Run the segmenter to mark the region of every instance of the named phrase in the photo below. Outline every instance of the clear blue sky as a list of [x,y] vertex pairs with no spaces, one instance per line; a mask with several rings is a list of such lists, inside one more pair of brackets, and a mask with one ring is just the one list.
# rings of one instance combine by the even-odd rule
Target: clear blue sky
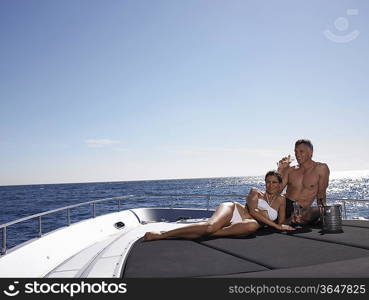
[[0,0],[0,185],[18,184],[105,181],[259,175],[274,167],[277,161],[286,154],[292,154],[295,140],[302,137],[311,139],[315,146],[314,159],[328,163],[332,171],[369,169],[368,151],[369,147],[368,113],[369,109],[369,1],[339,1],[155,0],[67,0],[60,1],[38,0]]

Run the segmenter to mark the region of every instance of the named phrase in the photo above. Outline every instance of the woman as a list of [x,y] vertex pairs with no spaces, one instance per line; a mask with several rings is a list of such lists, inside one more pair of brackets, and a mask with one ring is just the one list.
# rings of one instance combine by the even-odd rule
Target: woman
[[[262,192],[256,189],[251,189],[247,198],[247,204],[244,206],[237,202],[227,202],[220,204],[209,220],[205,222],[194,224],[168,231],[160,232],[147,232],[144,237],[145,241],[163,239],[170,237],[184,238],[191,239],[198,238],[205,235],[216,236],[225,236],[246,235],[251,234],[261,227],[262,222],[263,223],[279,230],[294,230],[294,228],[288,225],[284,225],[285,219],[285,197],[281,196],[279,192],[281,188],[282,181],[282,177],[277,171],[269,171],[265,177],[265,183],[266,191]],[[278,223],[273,222],[278,218]]]

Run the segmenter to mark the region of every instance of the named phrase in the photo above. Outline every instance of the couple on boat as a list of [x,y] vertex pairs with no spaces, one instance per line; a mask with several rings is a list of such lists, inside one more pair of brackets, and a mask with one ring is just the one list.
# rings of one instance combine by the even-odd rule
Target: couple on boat
[[[253,187],[247,197],[245,206],[235,202],[227,202],[220,204],[212,216],[207,222],[198,223],[163,232],[147,232],[144,237],[145,241],[163,239],[171,237],[194,239],[203,236],[225,236],[248,235],[253,233],[264,224],[279,230],[294,230],[293,224],[306,224],[316,222],[319,218],[319,207],[311,207],[315,199],[317,206],[326,205],[326,191],[329,181],[329,169],[327,164],[312,161],[313,146],[310,140],[302,139],[295,142],[295,155],[298,165],[290,167],[291,160],[290,156],[282,158],[279,162],[277,171],[269,171],[265,176],[265,193]],[[300,214],[294,214],[295,207],[299,208]],[[284,197],[281,193],[287,185],[287,189]]]

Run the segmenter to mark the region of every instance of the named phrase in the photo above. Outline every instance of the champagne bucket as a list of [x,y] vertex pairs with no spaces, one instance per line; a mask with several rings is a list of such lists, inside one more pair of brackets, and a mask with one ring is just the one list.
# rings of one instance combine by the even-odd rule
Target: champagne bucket
[[342,227],[342,206],[340,205],[334,205],[330,206],[321,206],[320,209],[320,217],[322,225],[322,231],[325,233],[341,233],[343,232]]

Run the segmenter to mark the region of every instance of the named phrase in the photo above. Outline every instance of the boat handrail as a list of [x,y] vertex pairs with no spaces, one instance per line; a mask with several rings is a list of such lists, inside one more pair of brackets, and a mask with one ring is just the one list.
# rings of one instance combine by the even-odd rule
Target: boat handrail
[[[4,227],[6,227],[22,222],[30,220],[35,218],[40,217],[54,213],[78,207],[84,206],[89,204],[93,205],[97,203],[115,200],[119,201],[123,199],[128,199],[126,198],[134,197],[134,195],[127,195],[125,196],[115,197],[89,201],[80,203],[73,205],[62,207],[60,208],[47,211],[32,215],[22,218],[3,224],[0,225],[0,229]],[[97,215],[93,215],[94,218]]]
[[[173,194],[169,193],[164,194],[148,193],[140,196],[200,196],[204,197],[208,196],[221,197],[236,197],[238,198],[245,197],[248,195],[244,194],[197,194],[185,194],[177,193]],[[369,202],[369,199],[355,199],[337,198],[327,198],[327,200],[335,201],[339,201],[358,202]]]
[[[186,196],[198,196],[207,197],[207,210],[209,210],[211,196],[218,197],[234,197],[239,198],[246,197],[246,195],[234,194],[156,194],[152,193],[147,195],[154,196],[164,196],[168,197],[169,196],[173,197]],[[342,202],[343,206],[343,218],[345,219],[347,218],[346,203],[347,202],[352,202],[369,203],[369,199],[360,199],[362,200],[356,199],[335,198],[327,198],[326,200],[329,202]]]
[[[92,214],[90,218],[96,218],[96,211],[95,204],[114,200],[118,202],[118,208],[117,212],[121,210],[121,200],[136,197],[203,197],[207,197],[207,202],[206,209],[210,211],[210,203],[211,197],[230,197],[241,198],[246,197],[246,195],[234,194],[197,194],[189,193],[191,194],[179,193],[171,194],[145,193],[147,194],[135,195],[126,195],[117,197],[113,197],[89,201],[63,207],[43,212],[22,218],[6,223],[0,225],[0,229],[2,229],[2,247],[0,253],[2,255],[6,254],[7,250],[7,227],[23,222],[34,219],[38,218],[38,222],[39,228],[38,237],[43,236],[42,217],[48,215],[58,212],[67,210],[67,226],[71,225],[70,209],[74,208],[88,205],[92,205]],[[369,204],[369,200],[364,199],[362,200],[349,199],[337,198],[327,198],[327,201],[339,201],[343,203],[343,218],[346,219],[347,218],[346,207],[346,202],[361,202],[359,203],[368,202]],[[173,208],[173,202],[172,200],[170,207]]]
[[55,209],[47,211],[32,215],[12,221],[4,224],[0,224],[0,229],[2,229],[2,245],[0,255],[5,255],[7,251],[7,228],[12,225],[13,225],[30,220],[38,218],[38,224],[39,228],[38,237],[43,236],[42,217],[48,215],[58,212],[67,210],[67,226],[70,226],[71,222],[71,218],[70,211],[71,209],[83,206],[90,205],[92,206],[92,218],[96,218],[96,209],[95,205],[98,203],[110,201],[114,200],[118,202],[118,211],[122,210],[121,209],[121,204],[120,200],[134,197],[134,195],[123,195],[125,196],[114,197],[95,200],[84,202]]

